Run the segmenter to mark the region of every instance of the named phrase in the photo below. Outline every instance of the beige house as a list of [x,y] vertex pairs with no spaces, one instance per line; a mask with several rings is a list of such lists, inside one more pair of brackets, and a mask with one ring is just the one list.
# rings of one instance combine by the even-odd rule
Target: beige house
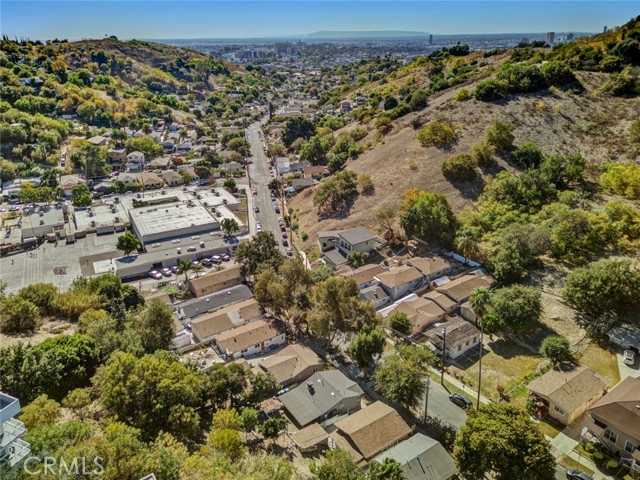
[[142,188],[146,190],[151,189],[161,188],[164,183],[163,179],[156,174],[152,172],[144,172],[137,175],[137,179]]
[[191,322],[191,326],[194,338],[199,342],[206,342],[211,340],[216,335],[253,320],[262,317],[260,306],[254,298],[250,298],[245,300],[228,305],[222,308],[205,314],[198,317]]
[[241,272],[240,264],[217,271],[212,271],[202,276],[190,279],[187,283],[187,287],[195,297],[200,297],[232,287],[241,283],[243,278]]
[[305,380],[315,373],[322,370],[324,366],[322,359],[318,356],[308,347],[303,346],[299,344],[291,344],[270,357],[262,359],[257,363],[256,367],[265,372],[271,373],[280,384],[284,386],[299,383]]
[[220,353],[230,358],[237,359],[245,357],[249,357],[278,346],[285,342],[285,334],[278,331],[275,327],[265,320],[260,319],[224,332],[213,337],[216,346]]
[[434,324],[444,321],[446,313],[438,304],[423,297],[412,300],[401,302],[389,312],[389,316],[396,312],[405,313],[412,325],[411,334],[415,335],[423,331]]
[[422,297],[434,302],[444,310],[446,314],[451,314],[458,308],[458,304],[454,301],[444,294],[436,291],[431,291],[426,294]]
[[365,265],[356,269],[353,269],[349,267],[344,267],[337,271],[337,275],[353,278],[359,286],[362,289],[366,288],[377,283],[376,276],[387,271],[388,269],[378,264],[371,264],[369,265]]
[[363,253],[371,251],[375,248],[377,237],[364,227],[356,227],[351,229],[336,231],[326,231],[318,233],[319,245],[323,252],[335,248],[341,250],[347,254],[353,252],[358,252]]
[[444,341],[445,347],[445,353],[448,358],[456,359],[475,347],[480,344],[480,330],[470,323],[460,318],[456,318],[447,322],[442,326],[434,328],[427,333],[428,338],[435,347],[441,350]]
[[593,404],[603,396],[607,386],[605,382],[590,369],[584,366],[577,366],[566,363],[550,370],[529,384],[528,389],[534,401],[537,415],[543,418],[550,417],[564,425],[568,425],[581,415]]
[[461,304],[468,300],[475,289],[480,288],[484,288],[489,289],[493,283],[493,279],[488,276],[481,276],[472,274],[468,274],[458,278],[436,288],[436,291],[446,294],[450,298],[459,304]]
[[413,258],[407,261],[407,264],[414,267],[419,270],[426,279],[429,282],[452,272],[453,266],[448,260],[438,256],[432,256],[430,257],[419,257]]
[[184,180],[182,176],[178,172],[171,170],[167,170],[162,172],[162,176],[167,186],[178,186],[183,184]]
[[353,458],[357,462],[370,459],[387,449],[407,438],[412,434],[412,429],[402,418],[396,410],[380,401],[376,401],[365,408],[335,423],[337,431],[331,434],[329,441],[331,446],[345,449]]
[[417,268],[407,265],[403,265],[398,267],[394,267],[385,272],[379,274],[375,277],[383,288],[394,301],[410,293],[420,285],[423,280],[423,276]]
[[635,472],[640,472],[640,427],[640,378],[627,377],[608,393],[588,409],[586,418],[583,423],[583,436],[591,440],[596,439],[604,444],[610,451],[623,457],[633,459],[633,468]]

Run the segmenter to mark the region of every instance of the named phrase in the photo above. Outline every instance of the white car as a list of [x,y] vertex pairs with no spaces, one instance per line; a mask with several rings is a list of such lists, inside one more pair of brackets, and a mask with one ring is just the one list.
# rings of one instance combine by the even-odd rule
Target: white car
[[623,361],[626,365],[630,365],[630,366],[634,365],[635,361],[635,352],[631,350],[624,350],[623,355]]

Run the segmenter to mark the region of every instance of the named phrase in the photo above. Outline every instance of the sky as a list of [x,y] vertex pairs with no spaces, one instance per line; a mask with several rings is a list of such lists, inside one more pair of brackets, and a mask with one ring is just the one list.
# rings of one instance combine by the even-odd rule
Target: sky
[[121,39],[251,38],[309,33],[328,30],[350,31],[393,30],[416,31],[443,34],[569,32],[600,32],[604,26],[620,25],[640,14],[640,1],[566,1],[562,0],[460,1],[456,0],[440,1],[421,0],[407,1],[324,1],[302,0],[276,1],[210,1],[152,0],[134,1],[112,0],[58,1],[0,0],[0,31],[7,35],[43,40],[56,38],[73,40],[114,35]]

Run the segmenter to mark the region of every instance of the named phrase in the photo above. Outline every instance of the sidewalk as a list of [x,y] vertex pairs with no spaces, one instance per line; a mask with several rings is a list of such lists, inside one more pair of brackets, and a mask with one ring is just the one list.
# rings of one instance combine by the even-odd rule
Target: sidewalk
[[[468,385],[465,385],[457,379],[450,375],[445,371],[444,375],[444,379],[452,385],[466,393],[469,392],[469,395],[473,394],[473,398],[469,398],[475,403],[477,396],[477,390],[476,390]],[[494,402],[481,394],[480,399],[481,403],[486,404],[493,403]],[[433,368],[431,369],[439,375],[441,370]]]
[[566,435],[564,432],[560,432],[554,439],[546,435],[545,436],[551,445],[552,453],[557,461],[561,456],[565,455],[576,461],[580,465],[584,466],[594,472],[592,476],[594,480],[613,480],[613,477],[602,474],[594,463],[589,459],[574,451],[574,448],[578,445],[578,441],[575,440]]

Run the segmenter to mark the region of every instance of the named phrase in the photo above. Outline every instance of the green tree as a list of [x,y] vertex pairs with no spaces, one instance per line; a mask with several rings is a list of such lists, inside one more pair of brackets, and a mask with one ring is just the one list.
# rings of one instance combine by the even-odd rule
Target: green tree
[[140,339],[146,352],[151,353],[157,350],[168,350],[175,335],[175,328],[172,308],[160,300],[151,300],[145,307],[138,317]]
[[290,147],[294,141],[300,138],[307,140],[315,133],[315,127],[313,123],[304,117],[300,116],[291,117],[286,121],[282,131],[282,140],[285,146]]
[[313,205],[318,207],[320,213],[333,213],[344,207],[349,199],[353,197],[357,192],[357,174],[350,170],[345,170],[335,174],[321,183],[315,190],[313,198]]
[[249,276],[254,275],[264,269],[275,269],[283,262],[284,258],[279,249],[273,233],[269,232],[258,232],[250,241],[241,243],[236,250],[236,261],[242,264],[245,275]]
[[452,247],[457,227],[457,220],[444,195],[431,193],[426,191],[419,191],[415,197],[409,198],[405,195],[406,199],[401,210],[401,225],[409,238],[415,236],[428,243],[439,246]]
[[79,184],[73,187],[72,192],[71,200],[74,207],[82,207],[91,205],[92,201],[90,189],[84,184]]
[[116,244],[116,249],[123,251],[125,256],[128,256],[132,252],[136,251],[140,246],[140,242],[135,234],[131,232],[127,232],[122,235],[118,237]]
[[91,403],[92,401],[90,388],[76,388],[68,393],[63,399],[62,404],[64,407],[75,411],[79,415],[81,419],[85,416],[84,412]]
[[486,140],[489,144],[494,146],[498,151],[505,152],[510,152],[513,148],[513,143],[515,139],[513,132],[515,130],[515,126],[509,123],[496,120],[489,127],[486,132]]
[[239,226],[236,220],[232,218],[224,218],[220,223],[221,228],[225,236],[229,236],[233,233],[239,230]]
[[555,460],[551,453],[549,444],[525,411],[506,404],[491,404],[470,413],[466,422],[459,431],[456,437],[453,454],[459,472],[466,478],[484,478],[488,475],[497,480],[505,480],[517,478],[523,480],[553,480],[555,476]]
[[537,324],[542,313],[542,306],[540,289],[533,287],[518,285],[498,289],[493,293],[491,303],[493,311],[506,330],[515,333],[528,331],[534,328]]
[[23,408],[19,418],[29,430],[45,426],[49,426],[57,422],[61,414],[61,409],[60,404],[50,398],[45,394],[39,396]]
[[232,178],[226,178],[223,183],[223,186],[227,189],[233,192],[234,191],[236,190],[236,181]]
[[269,373],[258,372],[249,375],[249,388],[242,396],[240,400],[243,404],[257,405],[267,399],[275,396],[280,388],[279,384],[274,376]]
[[472,145],[470,154],[474,158],[476,162],[479,166],[484,168],[489,167],[495,164],[495,147],[491,144],[485,140],[481,140]]
[[283,431],[287,428],[288,422],[286,418],[282,417],[271,417],[266,420],[260,424],[259,429],[260,432],[265,439],[274,439],[278,437],[282,431]]
[[327,154],[330,147],[329,142],[317,135],[314,135],[302,148],[300,152],[300,159],[304,161],[312,163],[314,165],[321,165],[326,164]]
[[485,288],[476,288],[472,293],[470,299],[470,304],[474,314],[476,318],[477,323],[482,324],[482,321],[490,311],[491,299],[491,293]]
[[497,282],[504,285],[513,283],[519,281],[523,276],[525,269],[525,261],[516,245],[511,243],[500,243],[494,251],[489,259],[488,264],[490,270]]
[[472,180],[478,176],[477,168],[477,163],[474,157],[471,154],[461,153],[453,155],[446,159],[442,166],[442,172],[445,177],[451,180],[466,181]]
[[620,314],[640,305],[640,271],[629,259],[603,259],[572,271],[567,278],[563,296],[568,305],[575,309],[581,314],[595,318],[607,312],[612,312]]
[[178,261],[178,265],[179,271],[184,273],[185,277],[185,282],[189,281],[188,280],[188,272],[192,269],[193,265],[193,262],[189,259],[181,259]]
[[368,260],[369,256],[368,252],[361,252],[353,251],[347,256],[347,260],[351,266],[356,269],[361,267],[365,265]]
[[456,126],[449,121],[443,118],[439,118],[434,121],[429,123],[418,132],[417,137],[420,144],[424,147],[434,146],[440,148],[446,148],[456,142],[457,138]]
[[80,147],[74,150],[73,151],[70,156],[71,161],[75,167],[82,170],[87,177],[101,177],[107,174],[110,170],[108,162],[107,148],[93,145],[88,142],[83,142]]
[[562,362],[573,360],[573,356],[569,342],[566,338],[560,336],[552,335],[545,338],[542,343],[539,350],[540,355],[541,355],[550,361],[552,365],[556,366]]
[[385,458],[384,462],[380,463],[377,461],[372,461],[369,465],[365,478],[368,480],[407,480],[402,466],[397,461],[391,458]]
[[523,143],[514,149],[511,154],[512,159],[519,167],[527,169],[538,168],[542,163],[545,157],[542,151],[538,145],[531,141],[528,141]]
[[159,155],[163,152],[162,146],[157,143],[152,137],[148,136],[142,136],[138,137],[134,137],[130,138],[125,141],[125,147],[128,153],[136,151],[142,152],[147,157],[153,157]]
[[383,235],[385,239],[390,239],[394,237],[394,230],[396,227],[398,214],[397,210],[389,207],[384,207],[374,212],[374,220],[378,226],[379,230]]
[[0,332],[8,334],[23,333],[35,330],[37,326],[40,315],[40,310],[35,304],[18,296],[4,298],[1,303],[0,320]]
[[349,354],[360,368],[366,368],[370,367],[376,355],[381,355],[384,349],[386,337],[382,327],[365,324],[358,332],[354,334],[349,344]]
[[337,448],[326,451],[321,463],[312,463],[310,466],[311,474],[311,478],[315,480],[363,480],[360,470],[349,454],[344,450]]
[[53,304],[58,294],[58,290],[54,285],[47,283],[37,283],[26,286],[19,290],[17,297],[29,301],[38,307],[40,313],[44,315],[51,315],[53,312]]
[[250,407],[246,407],[242,409],[240,414],[239,423],[242,430],[246,432],[250,432],[254,431],[258,424],[259,420],[259,415],[257,410]]
[[405,335],[409,335],[412,330],[412,324],[408,317],[406,313],[398,311],[391,313],[388,319],[387,323],[388,327]]
[[214,429],[210,434],[207,444],[207,446],[215,451],[222,452],[232,461],[236,461],[245,454],[246,450],[239,433],[237,430],[226,428],[221,429]]

